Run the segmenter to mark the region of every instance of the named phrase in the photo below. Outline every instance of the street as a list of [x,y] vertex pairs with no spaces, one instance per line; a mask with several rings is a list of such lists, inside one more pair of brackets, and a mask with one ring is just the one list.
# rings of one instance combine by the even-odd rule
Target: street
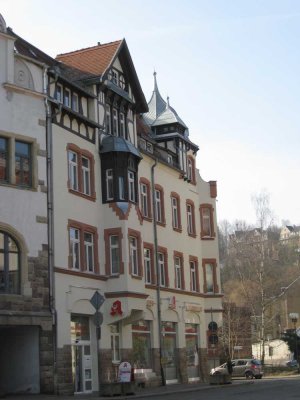
[[[219,386],[214,386],[193,392],[187,392],[169,395],[172,400],[197,400],[201,399],[210,400],[257,400],[277,400],[282,399],[286,400],[299,399],[300,395],[300,378],[298,376],[294,378],[285,378],[267,379],[248,381],[235,381],[231,384]],[[152,397],[157,400],[166,400],[166,394],[159,396]]]

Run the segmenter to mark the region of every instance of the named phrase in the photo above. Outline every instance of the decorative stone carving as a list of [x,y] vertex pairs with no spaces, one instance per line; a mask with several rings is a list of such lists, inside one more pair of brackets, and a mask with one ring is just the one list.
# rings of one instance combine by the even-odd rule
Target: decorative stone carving
[[27,65],[22,61],[18,59],[15,59],[15,60],[14,83],[19,86],[32,90],[34,90],[34,85],[32,76],[30,71]]
[[5,33],[6,33],[7,29],[6,31],[6,24],[4,19],[0,13],[0,32]]

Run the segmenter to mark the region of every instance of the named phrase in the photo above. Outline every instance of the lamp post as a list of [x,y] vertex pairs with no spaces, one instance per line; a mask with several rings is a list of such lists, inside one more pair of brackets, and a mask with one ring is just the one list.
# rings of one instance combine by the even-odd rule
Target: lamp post
[[[295,350],[296,360],[298,364],[298,338],[297,329],[296,325],[299,318],[299,314],[297,313],[291,313],[290,312],[289,317],[294,325],[295,343]],[[299,364],[298,366],[298,371],[299,369]]]

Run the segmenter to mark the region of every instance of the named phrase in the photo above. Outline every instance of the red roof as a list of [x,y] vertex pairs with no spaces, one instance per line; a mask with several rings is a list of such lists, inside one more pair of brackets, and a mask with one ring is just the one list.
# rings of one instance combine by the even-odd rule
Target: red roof
[[72,67],[91,74],[96,75],[102,75],[110,65],[119,47],[123,40],[121,40],[109,43],[79,50],[67,53],[57,55],[56,59]]

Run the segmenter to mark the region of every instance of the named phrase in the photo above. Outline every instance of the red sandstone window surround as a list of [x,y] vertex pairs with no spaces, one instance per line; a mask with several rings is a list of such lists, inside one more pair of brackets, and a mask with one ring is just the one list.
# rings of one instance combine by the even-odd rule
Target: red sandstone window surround
[[156,216],[156,221],[158,225],[165,226],[165,216],[164,197],[164,191],[162,186],[157,184],[155,186],[155,206],[154,204]]
[[188,199],[186,201],[187,222],[187,231],[188,235],[192,237],[196,237],[196,233],[195,214],[195,208],[194,203],[193,201]]
[[180,289],[183,290],[185,289],[184,270],[183,253],[176,251],[174,251],[174,260],[175,276],[175,280],[174,284],[176,289]]
[[154,246],[153,244],[144,242],[144,266],[145,284],[155,284],[156,282],[156,277],[154,263]]
[[175,192],[171,192],[171,202],[172,218],[172,222],[173,230],[180,232],[182,231],[181,221],[180,202],[180,196]]
[[69,246],[69,255],[68,262],[69,268],[75,271],[99,274],[98,247],[98,237],[97,228],[77,221],[72,220],[68,220]]
[[128,230],[128,234],[129,256],[130,256],[129,263],[129,273],[130,273],[132,277],[141,278],[143,277],[142,261],[141,246],[141,233],[138,231],[129,228]]
[[199,275],[198,258],[193,256],[189,256],[190,274],[190,290],[193,292],[198,292],[200,291],[199,280]]
[[92,154],[87,150],[82,149],[74,144],[70,143],[67,145],[68,163],[68,184],[69,192],[88,199],[95,201],[96,197],[95,188],[94,163],[94,158]]
[[167,248],[160,246],[158,246],[158,262],[159,270],[160,286],[163,287],[169,287],[169,283],[168,264],[168,255]]
[[217,275],[216,270],[217,266],[216,259],[203,259],[202,262],[203,272],[204,284],[204,288],[203,286],[204,293],[214,294],[219,292],[219,288],[217,282]]
[[212,205],[210,204],[201,204],[200,207],[201,232],[201,239],[208,240],[214,239],[215,237],[214,224],[214,210]]
[[147,220],[152,220],[151,199],[151,187],[150,182],[148,179],[141,177],[140,180],[140,208],[143,218]]
[[123,236],[121,228],[113,228],[109,229],[104,229],[105,255],[105,274],[108,276],[118,276],[124,273],[124,265],[122,257],[122,242]]

